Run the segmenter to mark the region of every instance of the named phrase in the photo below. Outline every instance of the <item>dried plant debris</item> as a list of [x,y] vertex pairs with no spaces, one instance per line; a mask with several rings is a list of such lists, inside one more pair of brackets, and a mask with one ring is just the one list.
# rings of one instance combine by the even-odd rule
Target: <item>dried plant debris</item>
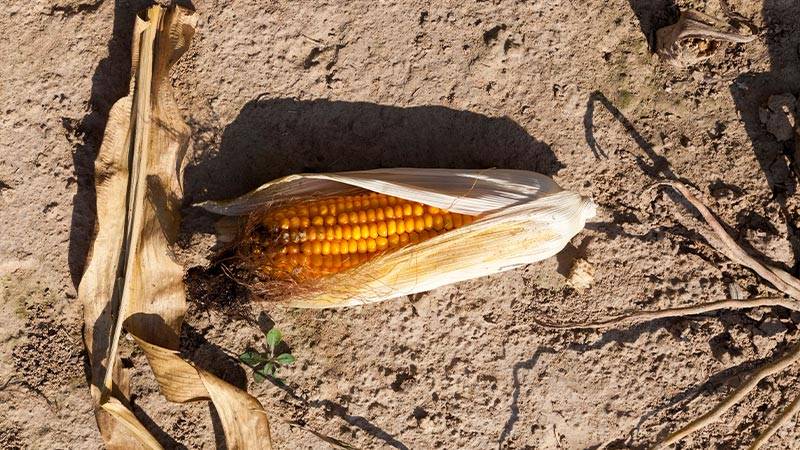
[[677,67],[686,67],[703,61],[709,58],[720,48],[723,43],[748,43],[757,37],[751,34],[743,34],[724,21],[695,10],[683,11],[676,23],[657,30],[656,35],[656,53],[665,61]]
[[[747,309],[779,306],[794,312],[800,312],[800,280],[772,264],[762,262],[749,255],[727,232],[724,227],[702,201],[695,196],[685,184],[675,181],[665,181],[658,184],[671,187],[677,191],[698,211],[717,237],[720,243],[715,245],[716,249],[734,262],[750,268],[784,295],[754,298],[742,300],[731,298],[701,304],[655,311],[635,312],[604,320],[578,323],[555,323],[549,320],[535,319],[542,326],[565,329],[583,328],[592,329],[604,328],[638,321],[682,317],[729,309]],[[654,448],[665,449],[702,428],[719,420],[723,414],[743,399],[758,386],[761,381],[768,377],[782,372],[794,364],[800,362],[800,346],[794,346],[780,358],[763,365],[753,373],[735,390],[721,402],[715,405],[686,425],[671,433],[659,441]],[[757,449],[764,445],[777,430],[788,423],[800,410],[800,395],[795,394],[792,400],[762,432],[751,444],[750,449]]]

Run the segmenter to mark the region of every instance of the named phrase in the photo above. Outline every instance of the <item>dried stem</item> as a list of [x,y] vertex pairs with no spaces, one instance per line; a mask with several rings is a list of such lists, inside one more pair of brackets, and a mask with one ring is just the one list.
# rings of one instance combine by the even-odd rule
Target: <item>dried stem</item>
[[764,297],[744,300],[728,299],[700,305],[664,309],[655,311],[637,312],[595,322],[557,323],[548,320],[534,319],[536,323],[547,328],[562,329],[576,329],[580,328],[591,329],[598,329],[616,325],[627,322],[634,322],[676,317],[682,317],[700,314],[726,309],[742,309],[769,306],[781,306],[794,311],[800,311],[800,304],[796,301],[783,297]]
[[797,395],[793,401],[770,425],[750,446],[750,450],[756,450],[766,443],[771,436],[782,426],[786,424],[792,417],[800,411],[800,395]]
[[[718,420],[720,416],[732,406],[743,399],[747,394],[755,388],[760,381],[769,376],[782,371],[792,364],[800,360],[800,346],[797,346],[786,356],[779,360],[766,365],[761,368],[750,377],[746,382],[723,401],[717,405],[708,412],[677,431],[670,434],[667,438],[656,445],[655,449],[662,449],[677,442],[683,438],[709,424]],[[770,428],[771,431],[773,425],[778,427],[783,424],[775,422]],[[785,414],[793,414],[792,407]],[[796,409],[796,405],[791,405]]]
[[800,280],[777,268],[761,263],[752,257],[731,237],[709,209],[696,197],[691,193],[686,185],[677,181],[664,181],[657,184],[670,186],[682,194],[700,213],[725,246],[725,249],[718,249],[735,262],[744,265],[754,270],[757,274],[783,292],[795,299],[800,301]]

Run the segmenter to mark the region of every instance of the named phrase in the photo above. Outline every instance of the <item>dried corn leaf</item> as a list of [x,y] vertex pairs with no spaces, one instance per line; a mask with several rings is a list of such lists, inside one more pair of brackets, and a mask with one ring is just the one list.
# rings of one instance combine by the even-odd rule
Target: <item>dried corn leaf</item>
[[98,424],[107,448],[160,448],[159,444],[133,414],[128,405],[130,386],[127,372],[119,363],[117,348],[124,327],[145,352],[163,392],[168,399],[180,402],[211,399],[220,416],[229,448],[258,449],[271,447],[267,416],[258,401],[246,393],[181,359],[177,352],[181,324],[186,310],[182,268],[174,261],[170,252],[179,221],[177,210],[180,193],[179,169],[190,132],[177,111],[168,77],[170,68],[186,50],[194,32],[195,15],[187,9],[152,6],[143,17],[137,17],[134,29],[131,90],[129,95],[116,103],[110,113],[105,135],[96,163],[97,215],[96,234],[87,268],[79,288],[79,296],[84,305],[85,342],[90,355],[92,391]]
[[211,212],[234,216],[252,213],[260,209],[311,198],[345,194],[354,191],[367,190],[425,204],[457,213],[481,216],[474,223],[442,234],[431,239],[384,254],[351,269],[324,277],[296,291],[287,301],[288,306],[311,308],[350,306],[380,301],[424,291],[456,282],[500,272],[547,258],[561,250],[595,213],[595,204],[590,199],[562,189],[549,177],[533,172],[514,170],[466,170],[398,168],[344,173],[294,175],[271,182],[237,199],[219,202],[206,202],[201,205]]

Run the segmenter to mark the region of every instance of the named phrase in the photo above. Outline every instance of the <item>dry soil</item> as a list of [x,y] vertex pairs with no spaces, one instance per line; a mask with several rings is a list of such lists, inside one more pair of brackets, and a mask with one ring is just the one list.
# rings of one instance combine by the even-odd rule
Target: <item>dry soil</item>
[[[524,268],[377,305],[325,312],[258,307],[249,321],[197,303],[209,286],[195,283],[182,346],[186,356],[250,390],[268,408],[278,449],[325,448],[315,436],[282,423],[295,419],[320,432],[364,448],[529,448],[558,449],[644,448],[724,398],[758,365],[777,359],[800,338],[800,315],[776,307],[646,323],[604,331],[553,331],[535,325],[536,316],[570,320],[605,317],[630,309],[654,309],[773,292],[754,273],[726,260],[714,247],[700,220],[668,194],[644,190],[660,177],[679,177],[694,185],[736,238],[756,254],[797,273],[800,250],[798,182],[793,140],[779,142],[763,123],[771,94],[800,93],[800,3],[795,0],[730,1],[732,7],[760,27],[757,41],[724,47],[708,61],[680,71],[660,63],[648,48],[654,29],[675,20],[677,8],[696,8],[721,17],[718,0],[589,0],[428,2],[413,0],[334,2],[311,1],[197,0],[197,37],[174,73],[178,104],[192,129],[192,146],[185,174],[185,204],[181,259],[188,267],[204,267],[211,255],[213,220],[191,206],[194,201],[233,197],[279,176],[305,171],[334,171],[400,166],[532,169],[548,174],[565,187],[593,196],[602,208],[599,217],[557,257]],[[131,21],[146,0],[5,0],[0,11],[0,421],[0,448],[80,449],[101,447],[85,376],[86,357],[81,340],[81,307],[75,298],[94,221],[93,163],[110,105],[127,91]],[[129,343],[122,350],[133,371],[135,413],[168,448],[214,448],[225,444],[216,416],[207,403],[177,405],[164,402],[142,354]],[[766,380],[721,419],[681,442],[683,449],[742,448],[798,393],[800,367]],[[257,383],[231,356],[262,339],[259,326],[279,325],[298,362],[283,372],[287,387]],[[800,448],[800,425],[796,417],[769,441],[769,449]],[[582,290],[568,284],[565,275],[578,259],[594,270],[594,284]]]

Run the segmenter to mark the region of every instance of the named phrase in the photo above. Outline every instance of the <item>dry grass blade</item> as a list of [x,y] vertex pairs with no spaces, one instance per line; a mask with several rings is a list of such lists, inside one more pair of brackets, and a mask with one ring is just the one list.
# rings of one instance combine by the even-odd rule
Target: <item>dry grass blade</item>
[[123,329],[129,332],[144,351],[165,397],[173,401],[211,400],[219,413],[229,449],[271,449],[271,442],[266,412],[254,397],[181,359],[177,351],[181,326],[186,307],[182,267],[173,260],[170,247],[174,243],[179,223],[180,185],[179,168],[186,149],[190,130],[182,120],[174,100],[169,75],[172,66],[186,50],[193,35],[196,18],[193,12],[180,7],[165,8],[154,5],[137,18],[134,31],[131,92],[112,108],[104,139],[96,164],[97,208],[97,228],[90,259],[79,289],[79,296],[85,307],[85,341],[90,354],[92,391],[101,433],[108,448],[161,448],[158,443],[127,407],[130,390],[127,370],[120,365],[117,350]]

